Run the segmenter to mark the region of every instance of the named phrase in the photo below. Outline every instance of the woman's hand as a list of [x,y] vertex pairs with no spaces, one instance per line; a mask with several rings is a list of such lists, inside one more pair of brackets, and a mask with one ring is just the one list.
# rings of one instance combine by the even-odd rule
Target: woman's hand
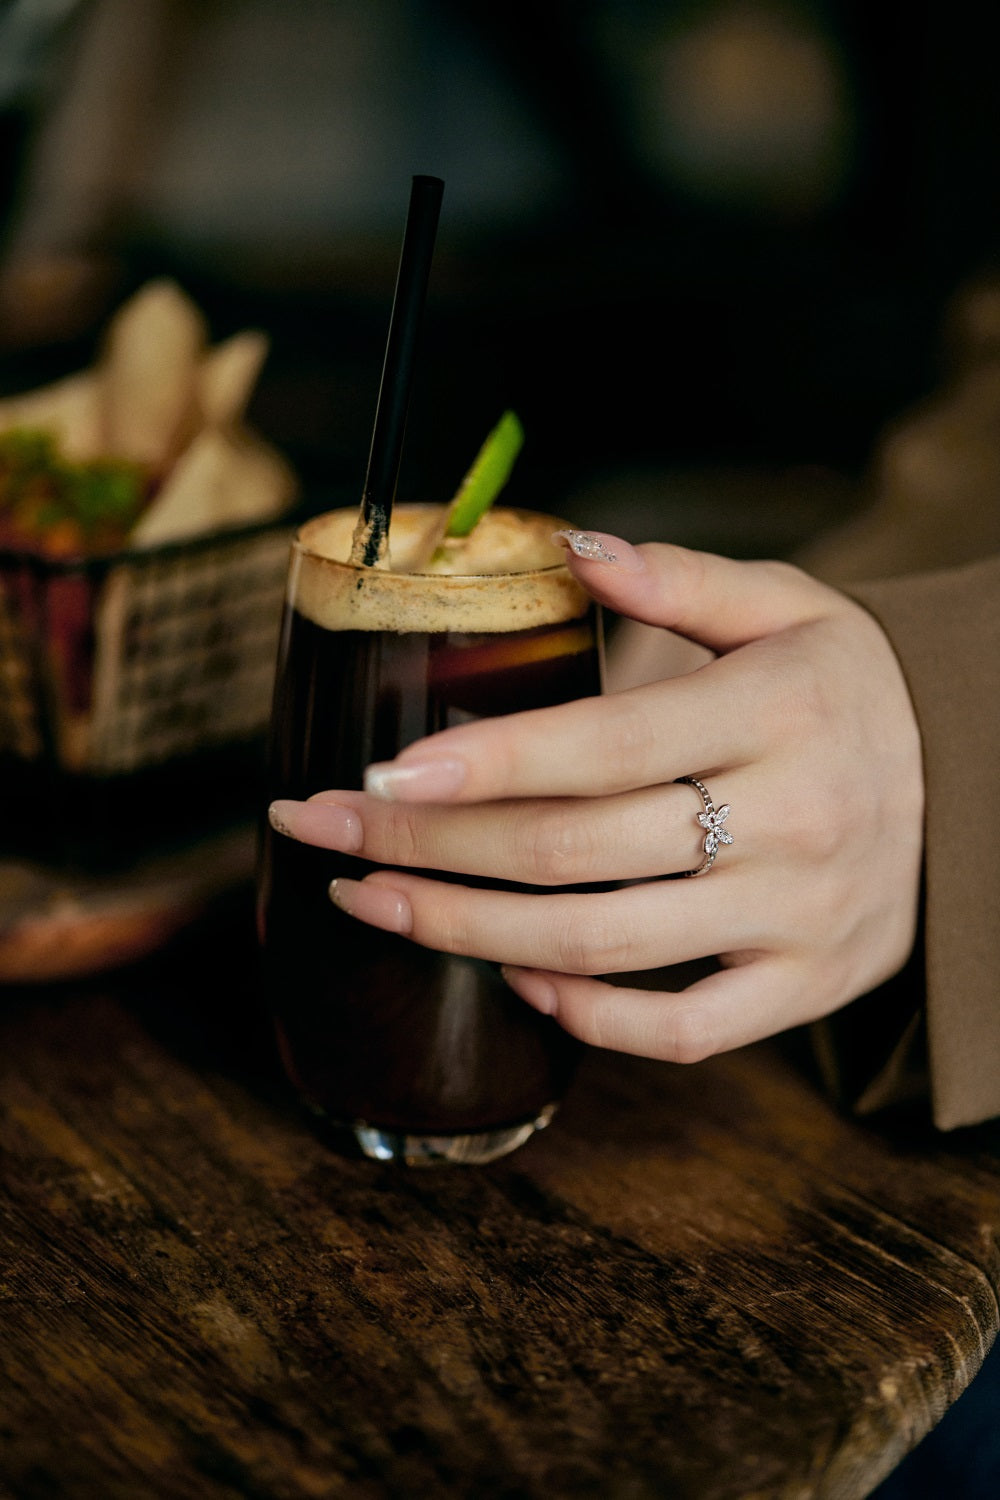
[[[364,793],[334,790],[272,808],[274,826],[297,839],[395,867],[333,885],[333,899],[352,916],[430,947],[500,961],[514,991],[588,1043],[680,1062],[696,1060],[828,1014],[900,969],[914,942],[922,851],[923,793],[920,738],[906,686],[890,644],[875,620],[847,598],[786,564],[736,562],[667,545],[633,547],[611,536],[567,533],[570,567],[593,595],[617,613],[677,633],[714,653],[698,670],[597,698],[455,727],[410,746],[392,763],[370,768]],[[713,956],[722,966],[678,993],[611,985],[595,977],[656,969]],[[700,879],[661,879],[694,870],[705,861],[702,799],[681,777],[701,779],[717,807],[732,807],[725,829],[734,837]],[[406,873],[407,866],[529,883],[539,892],[484,890]],[[553,890],[570,884],[626,882],[601,892]]]

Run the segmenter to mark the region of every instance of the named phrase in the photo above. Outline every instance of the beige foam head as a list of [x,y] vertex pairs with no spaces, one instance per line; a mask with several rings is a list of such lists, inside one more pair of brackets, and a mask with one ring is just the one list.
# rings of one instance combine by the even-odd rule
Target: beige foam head
[[589,598],[565,566],[563,551],[550,537],[566,523],[540,513],[493,507],[480,521],[469,538],[447,547],[447,555],[419,573],[406,570],[413,561],[426,555],[426,542],[441,526],[442,506],[400,505],[392,513],[389,568],[354,567],[348,563],[357,516],[356,510],[338,510],[313,518],[301,528],[294,543],[288,598],[300,613],[327,630],[470,632],[502,633],[576,619],[586,612]]

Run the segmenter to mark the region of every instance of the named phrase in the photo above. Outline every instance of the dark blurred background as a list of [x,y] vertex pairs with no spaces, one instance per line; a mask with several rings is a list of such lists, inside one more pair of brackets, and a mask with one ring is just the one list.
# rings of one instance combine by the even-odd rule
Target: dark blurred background
[[400,498],[447,498],[500,410],[513,405],[529,435],[509,496],[636,536],[662,535],[742,552],[788,551],[853,507],[879,433],[948,377],[950,308],[959,292],[994,269],[1000,117],[991,8],[961,0],[507,0],[503,4],[388,0],[10,0],[0,5],[3,243],[0,386],[10,392],[83,364],[109,311],[150,274],[171,273],[209,313],[216,334],[260,325],[274,342],[250,417],[295,462],[316,504],[357,497],[363,477],[411,174],[435,173],[446,188],[400,482]]

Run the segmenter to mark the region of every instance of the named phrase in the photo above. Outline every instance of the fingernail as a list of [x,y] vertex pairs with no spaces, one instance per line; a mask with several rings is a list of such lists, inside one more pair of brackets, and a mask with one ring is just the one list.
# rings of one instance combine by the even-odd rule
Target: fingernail
[[501,966],[501,972],[504,979],[517,995],[539,1012],[548,1015],[554,1015],[557,1009],[558,997],[555,987],[545,976],[536,971],[510,966]]
[[613,565],[628,571],[640,571],[644,565],[641,554],[629,543],[621,538],[605,533],[564,529],[553,534],[553,541],[564,544],[575,556],[584,560]]
[[384,886],[339,877],[329,886],[329,895],[334,904],[345,913],[379,929],[406,936],[412,931],[413,919],[409,902],[400,892]]
[[466,778],[466,767],[462,762],[454,759],[436,758],[423,761],[418,759],[408,763],[391,762],[377,763],[368,767],[364,775],[364,789],[371,795],[388,801],[423,802],[449,797],[459,790]]
[[271,804],[268,814],[270,823],[278,832],[302,842],[346,853],[354,853],[362,847],[363,829],[360,818],[353,810],[334,802],[314,798],[304,803],[291,800],[279,800]]
[[277,801],[271,803],[268,809],[268,819],[272,828],[278,833],[291,837],[292,833],[285,819],[288,805],[286,801]]

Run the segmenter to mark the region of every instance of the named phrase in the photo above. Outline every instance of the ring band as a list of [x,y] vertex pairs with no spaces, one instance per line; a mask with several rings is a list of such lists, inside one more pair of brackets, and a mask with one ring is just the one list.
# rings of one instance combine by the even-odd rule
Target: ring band
[[696,877],[707,873],[714,864],[720,844],[732,845],[735,837],[723,827],[731,811],[730,804],[724,804],[717,809],[704,783],[694,776],[677,777],[677,784],[690,784],[699,794],[703,803],[703,811],[697,814],[697,821],[704,831],[703,846],[706,857],[702,864],[691,870],[681,872],[682,877]]

